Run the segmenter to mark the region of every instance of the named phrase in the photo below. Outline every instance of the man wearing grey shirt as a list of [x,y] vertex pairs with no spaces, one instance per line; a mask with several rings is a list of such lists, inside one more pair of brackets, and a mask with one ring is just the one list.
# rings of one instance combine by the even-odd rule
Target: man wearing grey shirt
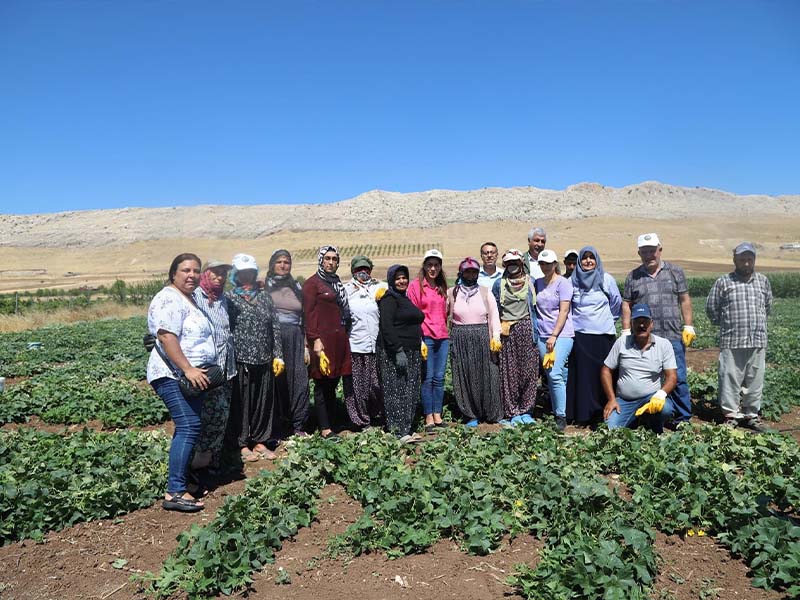
[[[663,430],[663,426],[674,414],[674,404],[668,396],[677,383],[677,366],[672,344],[664,338],[652,334],[653,324],[650,308],[645,304],[636,304],[631,311],[632,334],[618,338],[605,360],[601,372],[601,384],[607,400],[603,415],[609,429],[631,426],[639,416],[652,415],[649,425],[657,434]],[[613,385],[613,373],[616,369],[618,376],[616,394]]]
[[767,321],[773,298],[769,280],[762,274],[755,272],[756,250],[750,242],[742,242],[733,251],[734,272],[719,278],[712,287],[706,302],[706,312],[711,322],[720,327],[719,400],[726,424],[762,432],[768,430],[760,421],[759,415],[763,388],[767,339]]

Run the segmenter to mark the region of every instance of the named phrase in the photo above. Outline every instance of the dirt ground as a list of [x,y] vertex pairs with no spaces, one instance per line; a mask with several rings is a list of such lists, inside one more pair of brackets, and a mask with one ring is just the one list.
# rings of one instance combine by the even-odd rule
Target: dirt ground
[[[257,574],[249,598],[258,600],[275,597],[298,600],[314,600],[355,596],[363,600],[379,600],[391,598],[480,600],[518,597],[503,580],[519,562],[535,565],[543,544],[529,535],[505,541],[498,550],[483,558],[462,553],[455,542],[443,539],[425,553],[391,560],[377,553],[351,559],[326,557],[327,541],[357,519],[362,509],[339,485],[330,485],[321,490],[318,519],[287,542],[277,554],[275,563]],[[9,600],[82,598],[118,600],[143,597],[130,575],[159,569],[165,558],[176,548],[176,536],[194,524],[202,525],[212,519],[228,495],[241,493],[245,481],[232,481],[210,492],[205,512],[191,515],[163,511],[159,503],[115,519],[80,524],[48,535],[43,543],[23,541],[0,548],[0,597]],[[746,565],[710,538],[683,538],[658,534],[656,547],[662,561],[652,599],[740,598],[755,600],[778,600],[783,595],[751,587]],[[773,426],[791,432],[798,441],[799,407]],[[246,475],[252,477],[264,468],[272,468],[273,463],[262,461],[246,465]],[[287,572],[290,583],[277,584],[281,568]],[[29,425],[50,430],[63,430],[32,420]],[[587,431],[568,427],[568,434],[587,435]],[[162,427],[171,433],[171,422]]]

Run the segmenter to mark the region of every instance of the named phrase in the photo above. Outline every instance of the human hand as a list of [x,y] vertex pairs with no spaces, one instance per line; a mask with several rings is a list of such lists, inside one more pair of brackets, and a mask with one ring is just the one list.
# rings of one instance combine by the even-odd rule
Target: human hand
[[272,368],[274,376],[277,377],[283,373],[285,369],[285,364],[283,360],[279,358],[274,358],[272,362]]
[[408,364],[408,359],[405,351],[401,348],[395,355],[394,359],[395,365],[399,374],[404,374],[407,372]]
[[207,389],[210,383],[205,370],[195,367],[191,367],[184,371],[184,375],[188,381],[192,384],[193,387],[203,390]]
[[557,337],[553,335],[552,335],[547,339],[546,344],[547,353],[552,353],[554,349],[555,345],[557,341]]
[[310,364],[310,353],[308,347],[304,347],[304,356],[303,361],[304,359],[304,365],[307,366]]
[[426,361],[428,356],[428,348],[424,340],[421,344],[420,351],[422,359],[422,360]]
[[320,371],[322,375],[326,376],[330,375],[331,371],[330,365],[330,361],[322,349],[319,354],[319,363]]
[[553,367],[555,360],[555,353],[556,352],[552,351],[545,354],[542,361],[542,365],[545,370],[550,369]]
[[612,399],[614,400],[609,400],[606,404],[604,408],[603,415],[604,420],[608,420],[608,419],[612,412],[616,411],[617,413],[621,413],[620,407],[616,399]]
[[696,332],[694,326],[684,325],[682,332],[682,340],[685,347],[689,347],[696,338]]
[[660,413],[663,409],[666,398],[666,393],[664,390],[660,390],[655,393],[647,403],[642,406],[635,412],[635,416],[640,416],[645,413],[652,414]]
[[502,344],[500,340],[498,339],[492,338],[489,343],[490,351],[495,353],[500,352],[502,348]]
[[313,346],[313,350],[315,354],[317,357],[321,357],[321,353],[324,352],[324,346],[321,340],[321,338],[318,338],[314,340]]

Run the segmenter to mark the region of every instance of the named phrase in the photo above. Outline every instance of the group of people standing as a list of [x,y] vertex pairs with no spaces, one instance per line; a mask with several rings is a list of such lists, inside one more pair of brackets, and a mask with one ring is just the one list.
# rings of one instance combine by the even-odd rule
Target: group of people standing
[[[317,271],[300,285],[292,275],[292,255],[286,250],[274,251],[262,282],[255,257],[238,253],[229,264],[214,259],[203,265],[195,254],[180,254],[170,265],[168,285],[153,298],[148,315],[148,329],[158,339],[149,359],[147,379],[170,410],[176,428],[170,452],[168,488],[163,505],[167,509],[191,512],[202,509],[203,486],[190,487],[187,472],[218,469],[224,447],[235,447],[244,463],[273,457],[281,438],[308,435],[309,380],[313,380],[314,408],[320,436],[335,439],[337,428],[360,429],[381,425],[407,443],[422,439],[413,426],[420,402],[426,434],[443,427],[444,372],[450,359],[455,400],[467,426],[496,422],[509,426],[532,423],[540,374],[546,382],[555,422],[562,431],[569,422],[590,426],[605,420],[610,427],[631,425],[637,418],[655,414],[658,428],[668,420],[678,424],[691,418],[684,352],[695,336],[686,280],[681,268],[661,260],[661,244],[656,233],[638,236],[638,251],[643,264],[627,275],[622,295],[593,245],[566,252],[563,275],[555,252],[546,248],[546,231],[536,227],[528,233],[528,252],[511,249],[500,255],[495,243],[487,242],[480,247],[481,262],[469,256],[459,262],[454,286],[448,286],[440,250],[426,251],[420,270],[413,274],[407,265],[391,265],[385,283],[374,278],[370,257],[354,256],[350,263],[351,278],[344,283],[338,275],[340,256],[335,245],[319,248]],[[724,366],[728,381],[751,379],[760,357],[744,359],[733,351]],[[741,414],[729,396],[729,421],[758,424],[751,400]],[[204,366],[213,363],[223,371],[225,383],[212,388]],[[713,322],[726,322],[724,301],[708,299]],[[179,375],[206,393],[190,396],[181,392]],[[713,292],[714,298],[722,297],[731,284]],[[621,318],[622,336],[617,339],[615,323]],[[336,396],[341,383],[345,412]]]

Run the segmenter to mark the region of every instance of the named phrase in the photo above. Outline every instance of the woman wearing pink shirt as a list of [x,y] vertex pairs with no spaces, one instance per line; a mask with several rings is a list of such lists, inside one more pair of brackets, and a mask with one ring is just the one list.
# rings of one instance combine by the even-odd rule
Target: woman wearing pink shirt
[[444,395],[444,381],[449,345],[449,338],[447,326],[447,283],[442,267],[442,253],[436,249],[426,251],[423,261],[423,265],[418,277],[409,284],[407,294],[412,303],[423,312],[425,318],[422,325],[423,343],[427,349],[427,361],[425,367],[421,394],[426,431],[431,432],[437,427],[444,427],[441,415]]
[[451,318],[451,364],[455,398],[459,408],[467,421],[467,427],[475,427],[481,422],[496,422],[502,419],[503,413],[499,388],[499,364],[495,353],[500,351],[500,322],[496,300],[487,287],[478,285],[479,263],[473,258],[466,258],[460,263],[458,283],[448,291],[448,313]]

